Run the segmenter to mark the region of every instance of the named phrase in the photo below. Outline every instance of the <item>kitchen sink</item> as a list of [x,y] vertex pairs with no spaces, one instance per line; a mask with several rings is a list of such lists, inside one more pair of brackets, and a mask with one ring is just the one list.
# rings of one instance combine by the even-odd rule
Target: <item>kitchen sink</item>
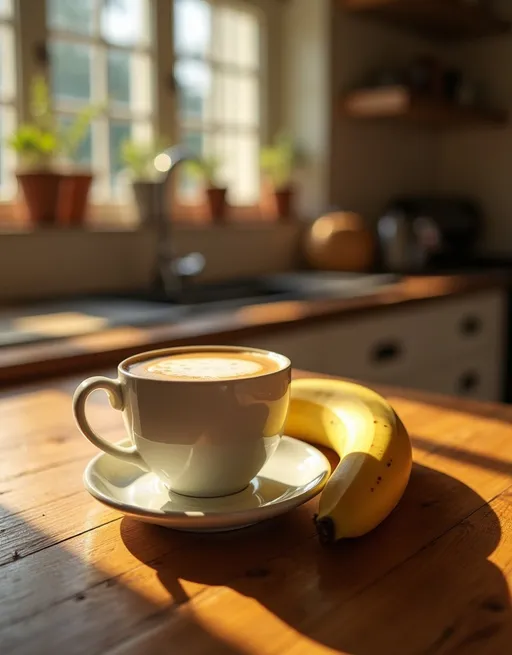
[[182,307],[189,306],[208,305],[212,303],[253,299],[262,299],[265,303],[273,299],[279,300],[283,295],[287,295],[291,290],[282,287],[270,278],[260,278],[249,278],[233,280],[218,283],[200,284],[189,284],[171,299],[165,296],[164,292],[143,292],[135,296],[131,294],[125,297],[134,298],[144,301],[149,301]]
[[[386,285],[396,282],[400,276],[389,274],[325,273],[320,272],[295,272],[239,279],[216,283],[190,285],[171,301],[161,293],[145,293],[138,295],[137,299],[181,306],[199,306],[209,308],[212,304],[227,302],[250,304],[254,302],[275,302],[287,299],[308,299],[336,297],[351,297],[371,292]],[[129,298],[134,298],[132,293]]]
[[145,292],[126,295],[83,297],[53,301],[44,301],[0,310],[0,347],[9,346],[87,334],[110,328],[123,326],[142,327],[177,322],[206,314],[234,310],[241,307],[272,302],[354,297],[374,292],[378,288],[394,283],[399,277],[392,275],[371,275],[301,272],[247,278],[217,283],[191,285],[183,289],[179,296],[171,300],[156,292]]

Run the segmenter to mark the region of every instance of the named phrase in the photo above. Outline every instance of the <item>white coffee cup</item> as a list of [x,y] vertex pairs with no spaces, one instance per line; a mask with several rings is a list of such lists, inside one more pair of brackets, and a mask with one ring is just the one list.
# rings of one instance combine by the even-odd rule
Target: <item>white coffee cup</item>
[[[174,348],[138,354],[123,361],[118,367],[118,378],[114,380],[103,376],[89,378],[80,384],[75,393],[73,407],[77,423],[84,436],[106,453],[156,474],[172,491],[190,496],[211,497],[226,495],[240,491],[255,477],[276,449],[283,430],[289,403],[291,363],[284,355],[253,348],[204,346]],[[234,357],[242,352],[271,360],[276,370],[240,378],[189,380],[166,378],[155,379],[132,370],[147,360],[201,352],[208,353],[232,353]],[[114,409],[120,410],[133,445],[128,448],[111,443],[99,436],[90,426],[85,409],[88,396],[97,389],[105,390]]]

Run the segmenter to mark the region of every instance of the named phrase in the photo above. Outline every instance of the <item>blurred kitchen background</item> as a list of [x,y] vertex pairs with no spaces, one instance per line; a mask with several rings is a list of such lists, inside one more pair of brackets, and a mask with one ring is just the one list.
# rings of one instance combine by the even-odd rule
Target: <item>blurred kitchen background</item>
[[512,366],[509,360],[509,288],[512,277],[512,128],[509,121],[512,98],[512,4],[505,0],[0,0],[0,383],[109,364],[132,352],[177,343],[238,343],[275,349],[289,355],[297,367],[375,382],[482,399],[511,401]]

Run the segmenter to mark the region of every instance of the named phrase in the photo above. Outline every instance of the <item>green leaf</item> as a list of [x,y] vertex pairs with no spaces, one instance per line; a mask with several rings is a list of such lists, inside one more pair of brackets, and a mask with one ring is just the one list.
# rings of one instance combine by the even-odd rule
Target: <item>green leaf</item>
[[61,127],[59,136],[60,144],[60,150],[67,158],[71,159],[75,157],[80,147],[87,137],[87,132],[92,121],[105,110],[102,105],[90,105],[83,108],[79,111],[71,122],[65,127]]
[[305,163],[305,157],[288,134],[281,131],[274,140],[274,144],[262,148],[260,154],[260,166],[262,171],[270,180],[275,188],[282,188],[287,186],[292,182],[295,171]]
[[121,162],[130,173],[133,179],[140,180],[154,180],[159,174],[154,165],[154,161],[156,156],[163,151],[166,147],[161,139],[145,141],[145,142],[128,139],[121,144],[120,153]]
[[18,153],[21,160],[24,164],[37,165],[47,165],[52,158],[58,153],[58,139],[55,127],[55,119],[52,110],[50,92],[44,76],[38,75],[33,78],[30,91],[30,106],[32,122],[20,126],[7,141],[8,146]]
[[52,111],[51,94],[45,77],[41,75],[37,75],[32,79],[30,91],[30,109],[33,122],[44,130],[50,131],[55,128],[55,119]]
[[203,179],[206,185],[213,187],[219,186],[219,180],[220,160],[212,156],[204,156],[206,157],[190,159],[186,163],[186,172],[192,177]]
[[57,152],[57,140],[55,135],[49,132],[45,132],[41,127],[31,124],[24,124],[19,127],[11,136],[7,141],[8,146],[18,153],[22,161],[26,164],[37,164],[46,163]]

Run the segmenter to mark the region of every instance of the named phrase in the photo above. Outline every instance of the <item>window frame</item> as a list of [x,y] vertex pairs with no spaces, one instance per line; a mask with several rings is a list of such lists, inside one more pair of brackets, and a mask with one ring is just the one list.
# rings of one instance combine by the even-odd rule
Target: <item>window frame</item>
[[[7,108],[13,112],[13,126],[16,127],[19,122],[19,81],[18,79],[20,67],[18,63],[17,42],[18,44],[18,23],[17,2],[11,1],[11,14],[7,16],[0,16],[0,29],[6,29],[11,30],[13,51],[14,65],[14,69],[12,73],[12,96],[6,100],[0,98],[0,112]],[[5,148],[8,154],[3,157],[3,163],[15,167],[16,161],[16,156]],[[8,188],[12,187],[13,194],[15,192],[16,184],[12,178]],[[4,198],[0,190],[0,204],[11,201]],[[3,140],[5,136],[2,130],[0,137]],[[14,178],[14,170],[12,177]]]
[[257,134],[261,144],[264,134],[265,93],[267,78],[266,66],[261,65],[261,61],[264,45],[264,34],[267,28],[264,14],[255,4],[241,0],[203,0],[213,7],[231,7],[235,9],[242,7],[257,18],[260,27],[259,36],[260,65],[254,69],[243,67],[233,66],[227,63],[217,61],[211,54],[202,55],[190,54],[179,54],[174,47],[173,65],[181,60],[204,63],[214,73],[225,73],[232,72],[253,77],[257,80],[259,105],[258,110],[258,124],[251,126],[242,126],[226,122],[219,122],[214,120],[200,121],[196,123],[185,121],[180,127],[180,131],[195,131],[214,136],[219,132],[228,132],[235,135],[238,131]]
[[[153,71],[153,99],[154,103],[153,128],[156,134],[173,136],[172,142],[179,142],[181,132],[178,115],[176,84],[173,73],[176,56],[173,39],[174,0],[150,0],[150,27],[153,37],[150,41],[155,63]],[[46,0],[16,0],[14,4],[15,20],[15,36],[18,61],[16,66],[17,84],[16,108],[18,124],[29,118],[30,81],[35,74],[42,74],[49,77],[48,39],[50,34],[46,21]],[[261,64],[260,71],[260,142],[264,144],[280,125],[280,102],[269,103],[270,91],[279,89],[280,65],[280,20],[274,20],[282,15],[282,3],[272,0],[207,0],[211,2],[238,7],[242,6],[257,14],[261,24],[260,37]],[[112,202],[90,204],[89,216],[93,224],[107,225],[111,220],[119,224],[119,217],[126,205]],[[180,204],[172,193],[172,214],[181,223],[202,222],[204,218],[204,208]],[[16,196],[10,201],[0,201],[0,223],[7,223],[10,227],[22,214],[22,204]],[[248,220],[261,218],[257,206],[237,206],[232,213],[232,218]],[[268,62],[271,57],[278,63],[271,72]],[[269,11],[275,12],[271,20]],[[134,219],[127,218],[129,224]],[[80,37],[73,35],[75,41]]]
[[[258,73],[259,87],[259,124],[257,130],[261,147],[268,139],[269,133],[269,69],[268,65],[269,55],[269,27],[268,12],[255,0],[205,0],[212,5],[232,7],[238,9],[242,7],[256,16],[260,24],[259,38],[260,64]],[[208,212],[205,206],[196,201],[190,202],[180,199],[175,188],[172,195],[172,208],[173,216],[177,216],[177,222],[185,224],[193,223],[197,224],[208,222]],[[185,59],[204,62],[214,69],[215,61],[209,56],[202,57],[178,55],[173,42],[171,74],[173,82],[175,111],[174,115],[175,133],[181,142],[184,129],[179,120],[178,96],[177,83],[174,77],[174,71],[175,63],[180,59]],[[260,202],[249,205],[238,204],[229,207],[229,216],[231,220],[247,222],[263,222],[269,219],[261,209]],[[174,39],[174,13],[172,19],[171,32]],[[262,0],[267,4],[276,0]],[[226,124],[221,124],[220,129],[226,128]],[[207,133],[199,128],[197,131]],[[169,3],[174,6],[174,0]]]
[[[101,151],[93,148],[91,165],[95,175],[99,175],[100,183],[96,188],[97,196],[105,201],[94,202],[95,205],[117,205],[121,201],[127,202],[124,195],[116,198],[112,191],[109,179],[111,164],[110,140],[111,136],[109,130],[111,121],[125,122],[132,125],[145,123],[153,134],[157,134],[158,128],[156,117],[157,112],[155,91],[156,49],[153,36],[155,22],[154,11],[154,3],[148,0],[148,29],[150,33],[147,42],[128,44],[112,43],[103,37],[99,28],[100,20],[99,9],[100,3],[96,0],[93,31],[91,34],[80,34],[57,28],[47,28],[48,49],[52,42],[80,44],[90,47],[94,66],[100,64],[95,70],[96,74],[90,75],[92,104],[106,102],[104,112],[93,121],[92,128],[94,143],[100,144]],[[149,99],[150,108],[148,112],[135,112],[132,107],[124,107],[109,101],[108,74],[108,52],[123,52],[148,58],[151,73]],[[54,100],[56,116],[72,117],[83,103],[70,100]],[[48,75],[52,65],[48,65]]]

